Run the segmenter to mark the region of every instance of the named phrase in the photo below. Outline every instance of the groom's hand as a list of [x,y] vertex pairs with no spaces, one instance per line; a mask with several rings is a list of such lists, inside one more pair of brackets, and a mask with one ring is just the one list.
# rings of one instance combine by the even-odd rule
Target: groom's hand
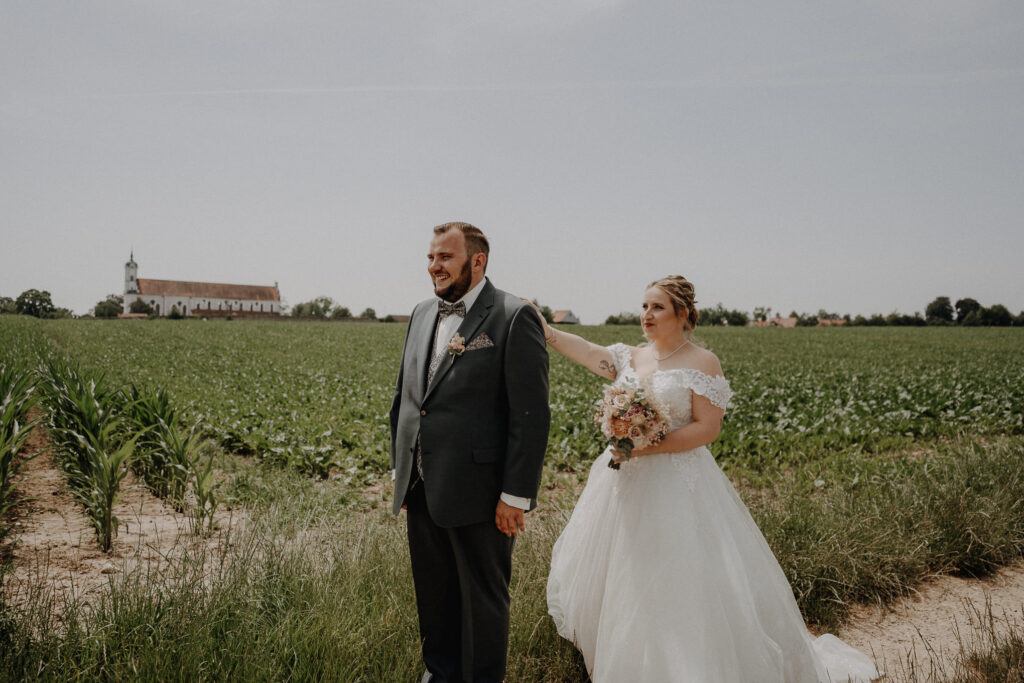
[[517,536],[520,531],[525,530],[525,518],[524,511],[499,500],[496,511],[495,522],[498,530],[507,536]]

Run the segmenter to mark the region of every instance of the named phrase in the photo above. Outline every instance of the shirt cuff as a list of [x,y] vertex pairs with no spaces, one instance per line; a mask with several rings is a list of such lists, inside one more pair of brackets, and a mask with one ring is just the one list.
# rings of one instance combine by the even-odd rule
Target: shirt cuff
[[529,510],[531,502],[531,499],[511,495],[503,492],[500,496],[500,500],[511,506],[521,509],[525,511]]
[[397,470],[393,469],[391,471],[391,480],[393,483],[396,479],[396,471]]

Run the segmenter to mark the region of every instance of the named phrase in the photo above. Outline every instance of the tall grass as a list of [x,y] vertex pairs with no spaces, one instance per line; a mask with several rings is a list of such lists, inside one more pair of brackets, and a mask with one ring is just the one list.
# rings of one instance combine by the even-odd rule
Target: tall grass
[[[0,670],[12,678],[32,680],[58,676],[86,680],[131,677],[144,679],[410,681],[421,675],[415,610],[403,522],[379,510],[358,513],[338,499],[342,486],[251,465],[237,472],[225,495],[255,495],[251,526],[210,554],[193,553],[163,569],[124,576],[93,606],[50,606],[41,598],[7,620],[7,652],[0,652]],[[746,492],[749,504],[789,576],[805,618],[834,628],[854,601],[884,600],[908,591],[925,576],[942,571],[983,573],[1022,554],[1024,521],[1021,448],[1024,440],[1012,437],[987,446],[955,442],[926,461],[904,458],[867,481],[816,487],[795,481],[766,492]],[[517,542],[514,559],[508,681],[584,681],[586,670],[572,645],[558,637],[546,612],[545,589],[551,548],[565,521],[573,496],[564,492],[528,518],[528,531]],[[25,604],[19,596],[10,596],[10,604]]]
[[898,457],[878,464],[871,476],[845,483],[827,482],[819,489],[796,482],[779,484],[773,489],[746,493],[751,511],[788,576],[805,618],[830,629],[840,624],[852,604],[859,602],[885,602],[910,592],[914,586],[931,575],[945,573],[980,577],[1024,556],[1024,439],[1002,438],[989,445],[963,440],[946,445],[930,458]]

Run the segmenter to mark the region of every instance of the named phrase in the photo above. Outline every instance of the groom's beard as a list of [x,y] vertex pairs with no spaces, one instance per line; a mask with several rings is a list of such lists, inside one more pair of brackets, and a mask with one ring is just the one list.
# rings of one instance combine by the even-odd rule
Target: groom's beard
[[445,290],[441,291],[435,290],[435,294],[440,298],[450,303],[456,302],[464,296],[469,291],[472,280],[471,262],[467,259],[460,273]]

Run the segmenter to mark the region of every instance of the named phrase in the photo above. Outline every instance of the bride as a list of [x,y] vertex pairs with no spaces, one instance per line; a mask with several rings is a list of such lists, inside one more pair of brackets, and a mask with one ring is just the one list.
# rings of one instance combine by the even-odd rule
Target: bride
[[[642,384],[667,408],[671,432],[657,445],[625,454],[609,446],[596,460],[569,522],[553,548],[547,591],[549,610],[560,634],[580,648],[593,682],[667,682],[868,681],[880,675],[867,657],[829,634],[814,640],[807,631],[787,579],[751,516],[706,447],[717,438],[724,412],[732,393],[715,354],[692,343],[688,336],[698,319],[692,284],[678,275],[652,282],[643,296],[641,321],[648,344],[636,348],[617,343],[605,348],[545,324],[546,342],[563,355],[615,383]],[[609,467],[610,460],[621,464],[618,470]]]

